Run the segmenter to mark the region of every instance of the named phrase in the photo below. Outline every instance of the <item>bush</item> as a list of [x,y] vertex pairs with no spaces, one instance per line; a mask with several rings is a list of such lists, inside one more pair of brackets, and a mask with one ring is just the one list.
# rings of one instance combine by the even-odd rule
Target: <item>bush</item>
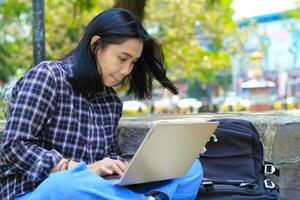
[[8,116],[9,108],[9,104],[11,97],[8,93],[8,89],[3,89],[1,90],[0,91],[0,120],[6,120],[7,116]]

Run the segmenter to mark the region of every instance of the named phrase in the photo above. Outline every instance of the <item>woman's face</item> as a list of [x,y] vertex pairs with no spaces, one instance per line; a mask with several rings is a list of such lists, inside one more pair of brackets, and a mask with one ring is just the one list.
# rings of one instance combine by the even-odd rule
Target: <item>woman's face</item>
[[[102,78],[103,84],[108,87],[113,87],[119,85],[123,81],[126,76],[130,74],[134,66],[134,63],[138,60],[141,55],[143,48],[143,44],[140,40],[136,39],[129,39],[124,42],[120,44],[111,44],[103,49],[99,49],[96,54],[96,59],[98,71]],[[93,44],[93,40],[98,40],[93,38],[92,42]],[[98,39],[102,39],[99,36]]]

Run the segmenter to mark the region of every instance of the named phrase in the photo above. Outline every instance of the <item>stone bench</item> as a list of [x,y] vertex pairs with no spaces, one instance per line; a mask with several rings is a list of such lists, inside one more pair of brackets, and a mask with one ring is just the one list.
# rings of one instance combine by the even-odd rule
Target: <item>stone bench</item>
[[[280,168],[281,172],[280,178],[274,177],[275,182],[278,183],[281,189],[280,196],[280,200],[293,200],[300,199],[300,144],[300,111],[289,111],[287,112],[253,113],[239,113],[217,114],[187,115],[167,115],[149,116],[129,117],[125,117],[121,119],[118,130],[119,134],[118,143],[122,153],[128,155],[133,155],[149,129],[153,126],[153,122],[160,120],[184,119],[193,120],[207,120],[215,118],[236,118],[248,120],[254,123],[257,128],[258,129],[263,140],[265,151],[265,160],[271,161],[275,163],[276,167]],[[0,122],[0,135],[3,128],[4,122]]]

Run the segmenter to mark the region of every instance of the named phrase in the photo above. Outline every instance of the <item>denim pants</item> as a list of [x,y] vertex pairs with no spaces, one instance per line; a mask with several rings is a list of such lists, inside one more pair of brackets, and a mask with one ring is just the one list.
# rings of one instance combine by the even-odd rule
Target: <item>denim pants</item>
[[87,169],[86,164],[82,162],[72,169],[58,172],[52,174],[45,180],[33,191],[21,196],[16,197],[15,200],[58,200],[62,199],[97,200],[103,199],[108,200],[110,199],[117,200],[131,199],[142,200],[146,199],[144,195],[154,192],[162,192],[167,195],[169,199],[194,200],[197,195],[198,189],[201,183],[203,175],[202,167],[199,161],[195,160],[193,164],[185,176],[169,180],[136,185],[125,187],[111,184],[99,176]]

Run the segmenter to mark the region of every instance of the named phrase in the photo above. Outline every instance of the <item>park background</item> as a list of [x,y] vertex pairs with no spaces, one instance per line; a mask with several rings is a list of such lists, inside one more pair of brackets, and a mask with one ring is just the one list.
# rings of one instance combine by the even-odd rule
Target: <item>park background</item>
[[[300,95],[300,78],[299,41],[300,35],[299,10],[300,2],[296,0],[265,0],[261,1],[231,0],[133,0],[71,0],[67,1],[53,0],[39,1],[17,0],[0,0],[0,95],[1,119],[6,118],[11,89],[18,78],[43,59],[52,60],[60,59],[76,45],[82,35],[85,25],[97,14],[103,10],[112,7],[124,7],[134,12],[144,23],[148,31],[160,41],[163,47],[168,67],[168,75],[176,84],[180,92],[178,96],[174,96],[162,89],[155,83],[152,100],[138,102],[132,97],[125,94],[123,88],[118,90],[124,102],[124,114],[171,113],[226,112],[235,111],[259,111],[287,109],[300,109],[299,99]],[[34,29],[38,34],[43,34],[43,45],[37,46],[42,58],[36,57],[34,61],[33,36]],[[39,9],[43,10],[43,18],[34,20],[34,16],[39,16]],[[39,32],[37,23],[42,23],[45,32]],[[38,10],[32,9],[35,3]]]
[[132,148],[138,146],[145,132],[155,121],[177,119],[206,120],[214,118],[232,118],[245,119],[254,123],[258,130],[264,143],[264,158],[272,162],[281,170],[281,177],[272,179],[281,187],[280,200],[293,200],[300,199],[300,145],[300,109],[300,63],[299,59],[300,31],[300,0],[156,0],[31,0],[0,0],[0,135],[2,134],[6,121],[12,86],[27,71],[42,60],[51,60],[60,59],[76,45],[82,35],[85,25],[97,14],[103,10],[112,7],[122,7],[133,11],[143,22],[149,32],[159,39],[163,47],[168,67],[168,75],[180,90],[179,96],[173,96],[155,83],[152,100],[140,102],[127,95],[121,87],[117,89],[124,103],[124,113],[119,125],[119,145],[125,154],[132,152]]

